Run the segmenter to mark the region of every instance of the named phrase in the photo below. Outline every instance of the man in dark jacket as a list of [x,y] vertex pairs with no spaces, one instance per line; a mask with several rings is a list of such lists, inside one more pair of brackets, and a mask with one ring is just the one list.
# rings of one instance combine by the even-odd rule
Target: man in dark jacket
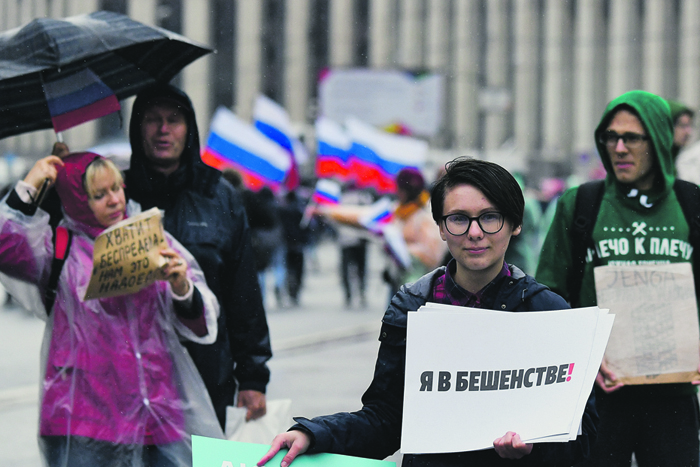
[[248,226],[242,201],[232,186],[221,178],[221,172],[201,162],[198,130],[191,101],[183,92],[170,85],[159,85],[140,92],[134,103],[130,122],[131,164],[126,174],[127,195],[141,204],[144,210],[156,206],[164,211],[164,227],[191,252],[205,273],[207,283],[220,302],[221,314],[218,321],[219,331],[217,341],[209,346],[192,344],[187,347],[206,385],[221,425],[225,426],[226,406],[233,404],[235,391],[238,385],[237,406],[248,408],[247,419],[260,418],[266,411],[265,390],[270,377],[266,362],[271,356],[269,333],[258,282]]
[[[516,267],[505,263],[504,258],[511,237],[520,234],[525,200],[517,181],[503,168],[493,163],[469,159],[459,159],[448,164],[446,173],[432,189],[431,198],[433,218],[454,259],[413,283],[403,285],[394,296],[384,316],[380,336],[381,342],[373,380],[362,398],[363,408],[357,412],[328,415],[311,419],[299,418],[291,430],[274,438],[270,451],[257,463],[262,466],[282,447],[290,448],[280,465],[286,467],[301,453],[327,452],[355,456],[382,459],[392,454],[400,447],[402,426],[408,312],[417,310],[428,301],[453,305],[516,312],[568,309],[565,301]],[[495,440],[493,449],[453,453],[407,454],[403,456],[403,467],[494,466],[571,466],[587,456],[596,437],[598,419],[592,391],[582,418],[580,435],[573,442],[525,444],[515,432],[509,432]],[[480,423],[465,416],[465,423]]]

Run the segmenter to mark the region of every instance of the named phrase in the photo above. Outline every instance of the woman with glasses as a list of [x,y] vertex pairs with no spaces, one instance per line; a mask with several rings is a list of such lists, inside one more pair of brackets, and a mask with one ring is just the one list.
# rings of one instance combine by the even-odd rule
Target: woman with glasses
[[[507,265],[504,259],[511,237],[521,233],[524,204],[522,191],[513,176],[500,166],[489,162],[465,158],[459,158],[447,164],[445,174],[433,187],[431,195],[432,215],[453,257],[446,267],[440,267],[413,283],[405,284],[393,298],[384,316],[380,338],[381,343],[373,381],[362,398],[363,407],[360,411],[323,416],[312,419],[296,418],[297,424],[273,440],[271,450],[257,463],[262,466],[281,448],[290,448],[280,466],[287,467],[298,454],[325,452],[380,459],[392,455],[400,446],[404,388],[407,312],[417,310],[428,301],[454,305],[517,312],[555,310],[569,308],[564,300],[513,265]],[[517,433],[509,432],[494,441],[494,449],[456,453],[404,455],[403,466],[429,466],[572,465],[587,456],[596,434],[597,416],[592,392],[583,415],[581,433],[573,442],[524,444]],[[464,423],[481,423],[477,420],[465,419]]]

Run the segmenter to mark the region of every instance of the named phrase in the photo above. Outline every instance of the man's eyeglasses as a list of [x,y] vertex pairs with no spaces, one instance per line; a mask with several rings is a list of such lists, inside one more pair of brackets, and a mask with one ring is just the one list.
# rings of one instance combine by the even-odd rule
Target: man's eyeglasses
[[635,149],[640,148],[643,142],[649,140],[648,136],[636,133],[629,133],[619,134],[613,131],[606,131],[600,135],[599,142],[610,149],[614,149],[617,145],[619,140],[622,139],[625,146],[629,149]]
[[477,217],[470,217],[463,214],[453,214],[441,217],[448,232],[455,236],[460,236],[465,234],[470,228],[472,221],[476,221],[482,231],[487,234],[493,234],[497,233],[503,228],[504,222],[504,218],[502,214],[498,212],[486,212]]

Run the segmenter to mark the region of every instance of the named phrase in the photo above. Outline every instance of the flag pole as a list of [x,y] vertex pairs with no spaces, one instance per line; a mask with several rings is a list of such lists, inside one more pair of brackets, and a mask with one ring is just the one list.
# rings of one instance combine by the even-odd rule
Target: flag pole
[[312,200],[307,205],[304,211],[303,216],[300,223],[300,227],[305,230],[309,225],[316,207],[317,207],[317,203]]

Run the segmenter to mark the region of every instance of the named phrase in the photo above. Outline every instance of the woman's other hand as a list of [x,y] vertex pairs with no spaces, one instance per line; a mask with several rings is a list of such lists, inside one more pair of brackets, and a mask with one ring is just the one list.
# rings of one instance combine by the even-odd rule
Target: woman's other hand
[[189,291],[189,282],[187,276],[187,272],[188,266],[186,262],[176,251],[171,248],[164,248],[160,253],[168,262],[161,268],[164,279],[170,282],[173,292],[178,296],[185,296]]

